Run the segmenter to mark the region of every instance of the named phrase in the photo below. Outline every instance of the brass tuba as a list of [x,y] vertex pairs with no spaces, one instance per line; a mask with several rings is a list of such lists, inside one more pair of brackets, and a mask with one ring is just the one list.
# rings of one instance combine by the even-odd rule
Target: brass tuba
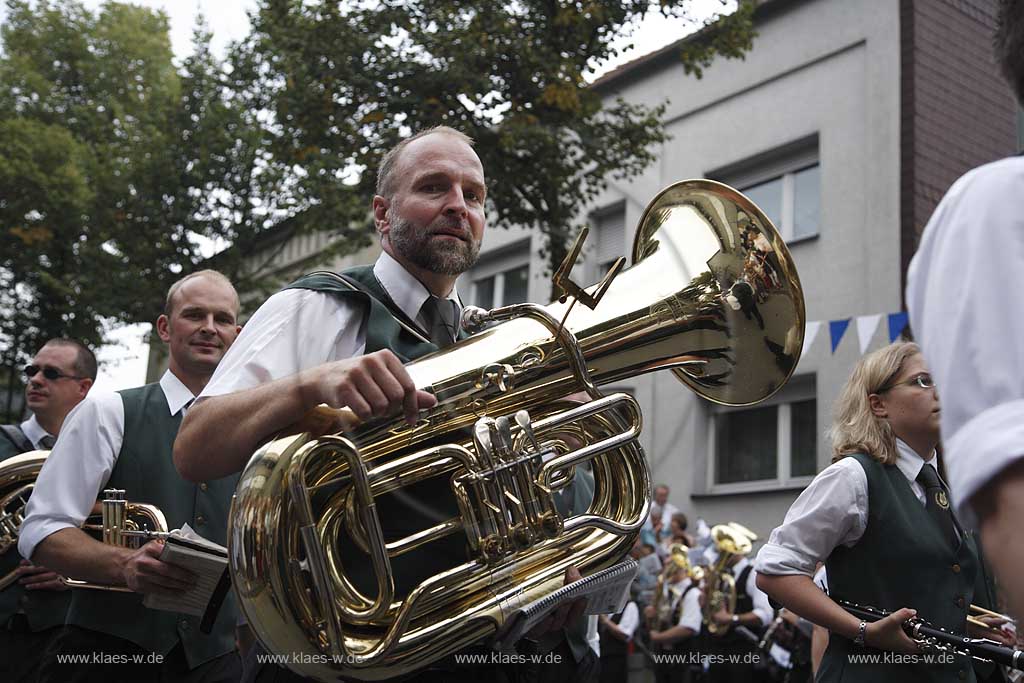
[[716,562],[705,570],[704,576],[706,596],[702,608],[704,623],[710,633],[717,634],[729,628],[715,622],[712,616],[724,607],[729,613],[735,613],[737,593],[734,577],[726,570],[734,557],[748,555],[752,549],[752,542],[757,540],[756,534],[738,523],[731,522],[711,528],[711,533],[718,555]]
[[[417,386],[434,392],[439,403],[410,428],[400,417],[360,425],[348,409],[334,412],[351,427],[322,437],[310,432],[278,437],[256,451],[241,475],[229,519],[229,564],[241,609],[267,651],[286,654],[292,671],[325,681],[346,678],[377,680],[406,674],[497,634],[514,611],[561,587],[565,569],[573,564],[586,576],[617,563],[627,553],[648,514],[649,471],[638,440],[642,413],[629,394],[602,395],[599,386],[667,367],[700,396],[719,403],[742,406],[764,400],[784,385],[798,362],[804,331],[804,302],[798,276],[784,242],[761,211],[738,191],[708,180],[676,183],[655,196],[639,221],[633,251],[634,266],[584,292],[565,280],[571,261],[555,278],[574,299],[544,307],[524,303],[463,316],[469,323],[498,323],[474,336],[406,366]],[[569,515],[560,499],[574,480],[593,484],[590,505]],[[591,399],[580,406],[559,399],[582,390]],[[415,528],[400,520],[412,515],[423,521]]]
[[[17,578],[17,560],[12,562],[7,558],[17,558],[19,530],[28,501],[40,472],[49,454],[49,450],[36,450],[17,455],[0,462],[0,556],[12,569],[0,577],[0,590],[7,589]],[[125,501],[124,490],[106,489],[103,500],[97,502],[81,528],[105,543],[127,547],[137,547],[153,539],[167,536],[167,523],[161,510],[155,506]],[[127,587],[111,586],[62,577],[63,583],[74,588],[85,588],[123,592],[131,592]]]

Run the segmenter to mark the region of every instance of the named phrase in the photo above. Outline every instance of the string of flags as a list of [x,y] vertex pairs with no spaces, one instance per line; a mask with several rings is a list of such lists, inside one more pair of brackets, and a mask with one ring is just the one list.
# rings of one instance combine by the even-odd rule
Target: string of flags
[[856,321],[856,327],[860,351],[863,356],[883,317],[887,319],[889,344],[893,342],[903,333],[909,322],[907,312],[901,311],[896,313],[867,315],[827,321],[810,321],[806,322],[802,355],[806,354],[815,340],[822,326],[827,323],[831,347],[831,353],[834,354],[852,322]]

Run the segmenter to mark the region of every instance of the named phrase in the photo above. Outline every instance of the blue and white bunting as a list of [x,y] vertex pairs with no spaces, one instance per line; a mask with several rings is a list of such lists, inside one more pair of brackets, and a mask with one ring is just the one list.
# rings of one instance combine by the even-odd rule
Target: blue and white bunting
[[829,327],[831,342],[831,351],[834,354],[851,321],[851,317],[845,319],[829,321]]
[[857,324],[857,331],[861,356],[866,353],[868,346],[876,331],[883,314],[875,314],[873,315],[859,316],[856,318]]

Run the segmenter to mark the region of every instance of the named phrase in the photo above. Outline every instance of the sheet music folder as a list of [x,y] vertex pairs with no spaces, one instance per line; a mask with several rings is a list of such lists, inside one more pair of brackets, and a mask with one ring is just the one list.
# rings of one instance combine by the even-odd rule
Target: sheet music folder
[[582,597],[587,598],[587,606],[584,613],[589,615],[617,613],[622,610],[628,599],[630,586],[638,570],[636,561],[628,559],[620,563],[567,585],[525,606],[515,610],[492,640],[492,649],[502,651],[511,651],[521,638],[559,606]]
[[203,617],[212,598],[221,586],[227,567],[228,556],[226,548],[201,537],[186,524],[182,529],[173,531],[165,538],[164,547],[159,559],[164,562],[185,568],[197,575],[197,582],[190,590],[169,596],[152,593],[146,595],[142,603],[148,608],[170,611]]

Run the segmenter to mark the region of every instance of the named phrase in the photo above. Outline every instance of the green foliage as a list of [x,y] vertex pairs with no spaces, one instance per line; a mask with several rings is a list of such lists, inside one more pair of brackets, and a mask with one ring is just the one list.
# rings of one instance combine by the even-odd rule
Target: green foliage
[[[267,111],[268,180],[287,190],[281,197],[298,223],[343,226],[354,220],[357,228],[368,232],[367,207],[374,185],[373,173],[382,153],[411,131],[447,123],[474,137],[488,175],[490,225],[521,225],[543,231],[551,269],[564,257],[569,236],[578,229],[581,211],[612,179],[633,176],[649,165],[666,136],[661,121],[665,104],[630,104],[618,99],[608,106],[584,79],[589,70],[617,54],[612,39],[648,14],[687,15],[689,0],[599,2],[540,0],[368,0],[343,3],[296,0],[262,0],[253,19],[253,32],[233,56],[239,89],[259,95]],[[714,17],[697,39],[688,42],[681,57],[687,69],[698,76],[714,55],[739,56],[751,45],[753,4],[723,18]]]
[[[159,312],[167,286],[202,260],[197,239],[253,240],[249,234],[260,227],[247,212],[247,187],[260,134],[227,85],[224,67],[209,54],[209,36],[201,30],[196,33],[195,53],[180,69],[173,64],[166,15],[136,6],[109,2],[94,14],[74,0],[48,1],[7,0],[6,20],[0,31],[0,365],[13,368],[49,337],[67,335],[95,345],[101,343],[104,321],[151,322]],[[222,259],[221,266],[229,275],[238,270],[239,260]]]

